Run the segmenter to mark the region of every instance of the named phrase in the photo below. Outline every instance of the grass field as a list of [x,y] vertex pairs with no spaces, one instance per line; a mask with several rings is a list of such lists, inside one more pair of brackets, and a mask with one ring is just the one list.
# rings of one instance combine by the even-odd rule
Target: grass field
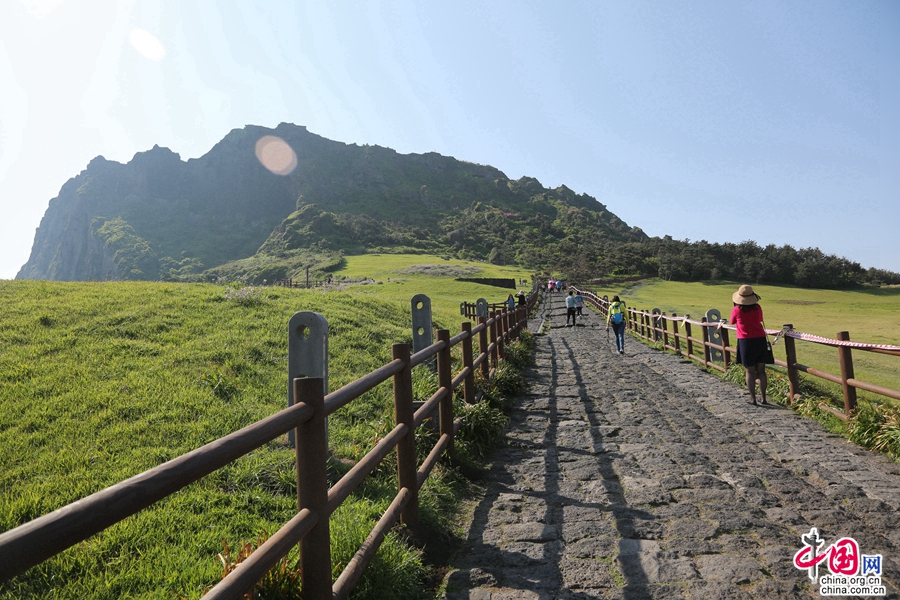
[[[436,257],[350,257],[346,272],[361,272],[392,283],[352,286],[342,290],[254,289],[243,296],[228,294],[240,290],[205,284],[119,283],[79,283],[0,281],[0,489],[0,531],[4,531],[180,455],[284,408],[288,319],[297,310],[314,310],[326,316],[330,325],[330,386],[332,390],[389,361],[392,342],[410,342],[409,298],[420,291],[432,296],[436,324],[459,332],[459,302],[483,296],[492,302],[503,300],[507,291],[418,272],[399,273],[414,264],[447,263]],[[0,587],[0,598],[194,598],[221,577],[218,555],[224,537],[232,548],[275,530],[295,514],[294,453],[281,440],[268,445]],[[335,455],[353,461],[369,449],[392,417],[389,386],[381,386],[330,419],[331,442]],[[332,525],[336,570],[342,568],[369,530],[363,526],[385,508],[394,485],[390,467],[335,516]],[[421,584],[423,566],[417,554],[392,537],[358,589],[365,598],[409,597]],[[423,519],[446,526],[456,493],[439,468],[423,491]],[[478,276],[527,276],[524,272],[484,265]]]
[[[428,295],[432,302],[432,310],[437,324],[448,329],[454,334],[459,331],[460,316],[459,304],[464,301],[473,302],[481,297],[492,303],[504,301],[509,293],[515,294],[520,288],[529,293],[531,286],[531,273],[519,267],[499,266],[486,263],[475,263],[454,259],[447,260],[436,255],[408,255],[369,254],[346,257],[346,266],[334,274],[351,278],[369,278],[377,283],[364,285],[351,285],[346,288],[349,293],[375,296],[383,300],[400,302],[408,311],[412,296],[421,293]],[[514,291],[487,285],[456,281],[456,277],[479,278],[504,278],[527,282]]]
[[[804,289],[795,287],[759,285],[753,288],[760,295],[767,328],[776,329],[790,322],[795,330],[834,339],[838,331],[849,331],[851,340],[870,343],[900,345],[900,287],[845,291]],[[631,307],[646,310],[657,308],[667,313],[688,314],[699,320],[710,308],[717,308],[727,319],[732,307],[731,296],[741,284],[736,282],[708,283],[687,283],[651,280],[629,285],[600,288],[596,290],[601,296],[617,294]],[[900,358],[861,351],[853,351],[856,378],[900,390]],[[840,373],[837,349],[798,340],[796,345],[799,362],[836,374]],[[784,360],[784,346],[780,344],[775,346],[776,356]]]

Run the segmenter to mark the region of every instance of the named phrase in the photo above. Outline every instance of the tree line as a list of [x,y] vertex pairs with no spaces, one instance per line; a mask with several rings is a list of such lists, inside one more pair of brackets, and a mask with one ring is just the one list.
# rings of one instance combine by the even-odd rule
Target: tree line
[[900,284],[900,273],[874,268],[865,269],[859,263],[846,258],[824,253],[817,248],[795,248],[789,245],[778,246],[771,244],[763,247],[752,241],[737,243],[718,243],[682,241],[667,236],[637,243],[607,244],[597,259],[596,267],[599,272],[612,275],[621,274],[637,274],[654,276],[674,281],[732,280],[758,284],[785,284],[820,288],[843,289],[867,285]]

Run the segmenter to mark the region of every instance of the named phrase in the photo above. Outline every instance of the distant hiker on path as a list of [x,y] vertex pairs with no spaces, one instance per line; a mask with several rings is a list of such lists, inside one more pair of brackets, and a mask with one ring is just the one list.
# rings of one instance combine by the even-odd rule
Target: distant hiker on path
[[566,327],[570,326],[569,325],[569,319],[571,318],[573,328],[576,323],[576,313],[574,293],[573,291],[570,291],[568,296],[566,298],[567,316]]
[[520,290],[517,295],[518,299],[518,306],[523,307],[521,306],[526,306],[527,302],[526,296],[523,290]]
[[614,295],[610,304],[607,319],[607,325],[606,330],[608,331],[611,324],[615,335],[617,349],[620,354],[624,354],[624,334],[626,325],[625,320],[625,313],[626,307],[625,303],[621,301],[618,295]]
[[760,296],[756,294],[750,285],[742,285],[733,295],[734,306],[730,316],[730,323],[736,325],[738,341],[737,350],[737,361],[745,367],[746,373],[746,381],[750,395],[750,403],[756,406],[756,380],[759,378],[762,404],[767,404],[766,396],[767,378],[765,367],[766,360],[769,349],[763,322],[763,312],[758,303]]
[[580,318],[583,316],[582,311],[583,311],[584,303],[583,298],[580,292],[576,292],[574,297],[574,301],[576,312],[576,316]]

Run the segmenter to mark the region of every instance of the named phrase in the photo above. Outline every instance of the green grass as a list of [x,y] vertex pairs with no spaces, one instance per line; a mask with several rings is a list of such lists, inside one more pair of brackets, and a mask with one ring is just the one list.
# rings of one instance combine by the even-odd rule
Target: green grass
[[[322,312],[330,323],[330,388],[336,388],[389,361],[391,343],[410,342],[409,292],[428,292],[435,300],[435,321],[455,333],[459,331],[458,303],[483,295],[493,302],[506,296],[501,289],[414,274],[387,293],[373,294],[374,286],[360,286],[341,291],[265,288],[241,301],[221,286],[203,284],[117,283],[0,282],[0,475],[0,531],[5,531],[200,446],[282,409],[286,404],[287,321],[296,310]],[[281,438],[1,586],[0,598],[195,598],[221,578],[222,538],[233,548],[274,532],[295,512],[294,455]],[[330,441],[335,458],[353,462],[390,428],[392,398],[389,381],[331,417]],[[353,554],[360,527],[386,506],[396,489],[392,467],[388,464],[333,518],[334,564],[345,564]],[[420,554],[392,534],[360,588],[359,597],[390,598],[410,597],[409,589],[420,585],[423,567]],[[455,488],[443,480],[447,471],[439,469],[422,492],[424,521],[439,525],[448,518]],[[405,582],[401,587],[385,586],[384,581]]]
[[[354,279],[363,278],[374,280],[375,284],[350,286],[346,289],[352,293],[374,296],[389,301],[399,302],[408,309],[412,296],[424,292],[431,300],[434,319],[442,327],[446,327],[454,334],[459,331],[459,324],[464,320],[460,317],[459,306],[462,301],[473,302],[481,297],[492,303],[504,301],[509,293],[515,294],[519,291],[487,285],[456,281],[455,277],[486,278],[510,278],[517,281],[526,280],[528,284],[521,284],[518,289],[524,289],[527,293],[531,288],[531,272],[520,267],[500,266],[485,263],[464,261],[456,259],[446,259],[436,255],[398,254],[367,254],[345,257],[345,266],[334,272],[335,276],[341,276]],[[446,276],[430,276],[425,273],[444,269]]]

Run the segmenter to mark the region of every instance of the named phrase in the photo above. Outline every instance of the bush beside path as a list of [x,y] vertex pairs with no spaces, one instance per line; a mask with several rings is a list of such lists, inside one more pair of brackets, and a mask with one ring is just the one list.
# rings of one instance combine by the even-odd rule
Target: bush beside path
[[[820,425],[779,406],[750,406],[745,391],[678,358],[626,338],[626,355],[619,356],[601,318],[588,310],[575,327],[566,327],[562,293],[547,300],[532,324],[539,327],[542,313],[550,325],[536,339],[536,363],[528,372],[529,390],[515,401],[505,445],[495,453],[483,500],[476,506],[464,550],[457,556],[446,582],[445,599],[596,598],[819,598],[819,587],[791,562],[813,526],[825,541],[822,551],[843,536],[855,538],[863,555],[882,554],[882,581],[889,597],[897,597],[900,577],[900,465],[824,431]],[[823,562],[818,575],[829,573]]]

